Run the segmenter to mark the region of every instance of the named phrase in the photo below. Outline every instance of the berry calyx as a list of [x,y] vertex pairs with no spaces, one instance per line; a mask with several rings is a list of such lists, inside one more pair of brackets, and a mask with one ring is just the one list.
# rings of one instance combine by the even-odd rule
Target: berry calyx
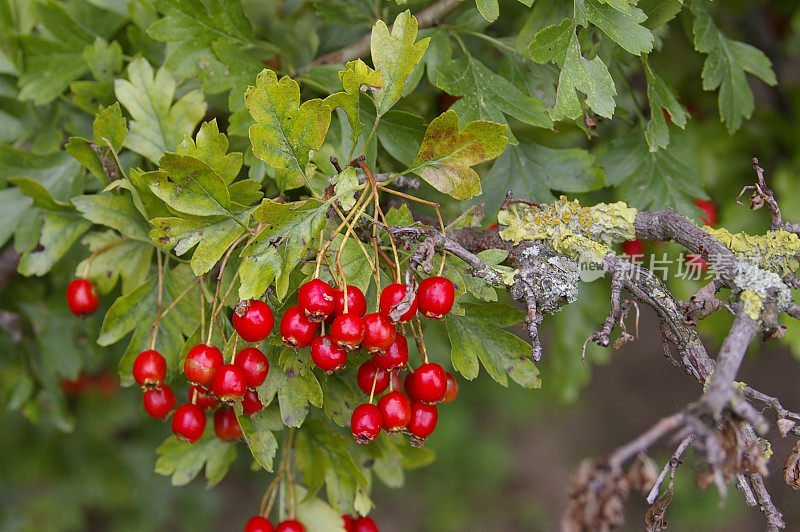
[[414,401],[411,405],[411,414],[407,429],[413,436],[422,440],[428,437],[435,429],[438,419],[438,411],[436,406],[427,404],[419,401]]
[[352,526],[352,532],[379,532],[379,530],[373,519],[369,517],[363,516],[365,517],[360,517],[354,520]]
[[79,317],[85,317],[95,312],[99,305],[99,299],[94,285],[90,280],[83,278],[71,280],[67,288],[67,303],[69,308],[72,313]]
[[166,379],[167,366],[165,358],[156,350],[146,350],[139,353],[134,361],[132,371],[134,379],[139,386],[146,387],[151,387],[161,383]]
[[406,365],[409,359],[407,339],[401,334],[397,334],[394,341],[384,353],[378,353],[373,356],[373,359],[378,366],[387,371],[391,371],[402,368]]
[[206,424],[206,418],[204,410],[199,406],[194,404],[186,403],[177,408],[173,416],[171,426],[173,432],[178,439],[191,443],[195,442],[201,438],[204,432]]
[[447,278],[438,276],[434,276],[424,279],[420,284],[417,293],[418,308],[421,314],[430,319],[442,319],[444,315],[450,312],[454,303],[455,293],[455,289],[453,283]]
[[291,306],[284,314],[281,320],[280,327],[280,331],[284,344],[295,349],[308,347],[319,329],[319,323],[312,322],[307,318],[303,309],[299,306]]
[[266,357],[258,348],[252,347],[241,349],[236,355],[234,364],[242,370],[245,374],[247,387],[252,389],[261,385],[265,380],[269,371],[269,363]]
[[258,342],[264,340],[270,333],[274,325],[274,317],[271,309],[267,303],[259,300],[251,300],[239,303],[232,317],[233,326],[241,338],[248,342]]
[[335,308],[335,304],[334,289],[327,283],[319,279],[312,279],[301,286],[298,293],[298,304],[304,311],[309,320],[316,322],[322,321],[334,312]]
[[373,441],[380,433],[382,426],[382,418],[381,413],[378,407],[370,403],[362,404],[355,408],[351,417],[351,429],[353,436],[357,443],[362,444],[367,444]]
[[[389,386],[389,374],[384,370],[378,367],[374,361],[368,360],[359,367],[357,374],[357,383],[362,392],[369,396],[372,393],[373,381],[375,384],[374,394],[380,394]],[[377,372],[377,381],[376,379]]]
[[409,395],[420,401],[428,403],[434,403],[438,402],[444,397],[447,387],[447,380],[446,373],[442,367],[435,363],[428,363],[420,365],[410,377],[411,381],[410,385]]
[[224,404],[230,406],[241,400],[247,388],[247,378],[245,372],[238,366],[231,364],[227,364],[220,367],[216,372],[213,378],[211,390],[218,399]]
[[330,374],[342,368],[347,360],[347,352],[336,342],[328,335],[314,338],[311,344],[310,354],[315,365],[327,373]]
[[214,414],[213,420],[215,433],[218,438],[223,441],[235,441],[241,439],[243,434],[234,411],[231,407],[221,406]]
[[459,392],[459,387],[458,383],[453,375],[449,373],[446,373],[446,390],[444,395],[440,402],[445,404],[453,402],[456,398]]
[[704,215],[701,215],[700,218],[705,225],[712,226],[716,225],[718,219],[717,212],[716,208],[714,204],[711,200],[695,199],[694,204],[704,212]]
[[278,524],[276,528],[276,532],[305,532],[306,528],[299,521],[293,520],[287,520]]
[[381,293],[379,305],[381,313],[388,317],[393,322],[409,322],[417,312],[417,298],[416,294],[405,312],[398,316],[397,315],[398,310],[397,305],[405,298],[408,287],[404,284],[394,283],[386,286]]
[[215,346],[203,344],[198,344],[191,348],[186,357],[184,364],[184,372],[187,379],[192,383],[197,384],[206,388],[210,386],[215,373],[223,365],[224,361],[221,351]]
[[348,351],[352,351],[360,345],[364,338],[365,329],[363,319],[355,313],[347,313],[338,316],[334,319],[330,329],[330,336],[343,348]]
[[411,402],[405,395],[398,391],[394,391],[386,394],[379,399],[378,405],[383,421],[383,428],[388,432],[396,432],[405,429],[410,420],[411,414]]
[[165,384],[160,384],[146,390],[143,394],[143,405],[146,412],[152,417],[156,419],[165,419],[176,406],[176,398],[170,387]]
[[189,394],[190,402],[206,409],[210,408],[214,408],[219,404],[219,400],[207,389],[197,385],[193,385],[190,387]]
[[363,319],[364,325],[364,338],[361,343],[364,348],[369,352],[373,353],[380,352],[386,352],[395,340],[396,334],[396,330],[389,318],[380,313],[367,314]]
[[261,516],[254,516],[249,519],[246,524],[244,528],[244,532],[274,532],[274,527],[271,522],[267,519]]
[[[348,305],[347,312],[352,313],[362,318],[367,310],[367,303],[363,293],[357,286],[347,285],[347,293]],[[334,289],[335,304],[334,315],[341,315],[345,313],[344,304],[344,291],[338,288]]]
[[246,415],[251,415],[257,413],[263,409],[263,405],[258,396],[257,392],[254,390],[247,390],[242,400],[243,413]]

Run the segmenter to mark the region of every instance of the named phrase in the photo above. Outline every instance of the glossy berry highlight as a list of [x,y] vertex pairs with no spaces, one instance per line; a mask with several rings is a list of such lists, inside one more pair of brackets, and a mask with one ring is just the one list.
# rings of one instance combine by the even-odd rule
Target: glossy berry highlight
[[206,424],[206,418],[204,410],[199,406],[187,403],[178,407],[173,416],[171,426],[173,432],[178,439],[192,443],[198,441],[202,436],[204,432]]
[[394,391],[386,394],[380,398],[377,405],[381,413],[383,424],[383,428],[388,432],[397,432],[405,429],[410,420],[411,414],[411,402],[405,395],[398,391]]
[[220,366],[213,377],[211,390],[216,397],[224,404],[230,406],[241,400],[244,395],[247,388],[247,380],[245,372],[238,366],[231,364]]
[[280,331],[284,344],[295,349],[303,348],[309,346],[319,328],[319,323],[313,322],[308,319],[303,309],[298,306],[291,306],[284,314],[281,320],[280,327]]
[[198,344],[191,348],[187,354],[184,364],[184,373],[186,377],[190,382],[207,388],[210,386],[215,373],[224,363],[222,354],[220,350],[214,346],[203,344]]
[[429,319],[441,319],[450,312],[454,303],[455,293],[455,288],[453,284],[449,279],[439,276],[435,276],[424,279],[420,284],[417,291],[417,300],[419,312]]
[[306,316],[310,321],[317,322],[323,321],[325,318],[333,313],[335,309],[335,299],[334,289],[327,283],[319,279],[314,279],[302,285],[299,290],[298,295],[298,304],[303,310]]
[[420,401],[428,403],[435,403],[441,401],[445,394],[447,389],[447,378],[446,373],[442,367],[435,363],[428,363],[420,365],[413,374],[409,377],[411,380],[409,394],[414,398]]
[[352,532],[379,532],[379,530],[373,519],[369,517],[365,516],[363,517],[359,517],[353,521],[352,526]]
[[435,429],[438,419],[438,411],[436,406],[427,404],[419,401],[414,401],[411,406],[411,414],[407,429],[414,436],[422,440],[428,437]]
[[380,433],[383,421],[380,411],[377,406],[368,403],[360,405],[354,409],[351,419],[351,429],[353,436],[357,443],[362,444],[367,444],[373,441]]
[[157,350],[146,350],[139,353],[134,361],[132,371],[134,379],[139,386],[144,387],[150,387],[161,383],[165,380],[167,371],[167,364],[165,359]]
[[310,352],[312,360],[316,366],[329,374],[342,368],[347,360],[347,352],[335,341],[328,335],[314,338],[311,344]]
[[305,526],[297,520],[287,520],[278,524],[276,528],[276,532],[305,532],[306,530]]
[[394,341],[396,336],[396,331],[395,327],[387,317],[380,313],[367,314],[363,319],[364,325],[364,337],[361,343],[362,347],[371,353],[377,353],[387,351]]
[[156,419],[164,419],[173,411],[176,405],[176,398],[173,392],[169,386],[165,384],[160,384],[144,391],[143,396],[143,405],[146,412],[152,417]]
[[244,528],[244,532],[274,532],[274,527],[271,522],[267,519],[261,516],[254,516],[249,519],[246,524]]
[[352,313],[360,317],[365,316],[367,309],[367,304],[366,299],[362,291],[357,286],[347,285],[347,296],[348,304],[346,313],[344,307],[344,291],[338,288],[334,289],[335,307],[333,315],[341,315],[347,313]]
[[257,391],[248,389],[242,399],[242,403],[243,413],[246,415],[252,415],[262,410],[263,409],[263,405],[258,396]]
[[213,421],[215,434],[221,441],[235,441],[241,439],[243,434],[233,408],[222,406],[214,413]]
[[258,342],[264,340],[270,333],[274,325],[274,316],[272,311],[268,304],[259,300],[250,300],[246,302],[240,302],[232,317],[233,326],[239,336],[247,342]]
[[253,347],[249,347],[241,350],[236,354],[234,364],[241,369],[245,374],[247,387],[253,389],[264,383],[269,371],[269,363],[266,357],[258,348]]
[[81,278],[72,280],[67,287],[67,303],[69,308],[72,313],[79,317],[85,317],[95,312],[99,305],[99,299],[94,284],[88,279]]
[[403,368],[408,362],[409,358],[408,343],[404,335],[397,333],[394,341],[384,353],[377,353],[372,358],[379,367],[387,371],[391,371]]
[[330,332],[330,336],[343,348],[348,351],[356,349],[362,342],[364,338],[365,329],[363,319],[355,313],[348,313],[336,317],[331,325]]

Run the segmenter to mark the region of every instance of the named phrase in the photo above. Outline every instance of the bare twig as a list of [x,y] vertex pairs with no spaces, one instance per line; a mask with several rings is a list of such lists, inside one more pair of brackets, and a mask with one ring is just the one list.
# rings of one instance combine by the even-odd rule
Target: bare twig
[[654,504],[658,496],[660,487],[668,472],[671,471],[670,490],[672,489],[672,484],[674,477],[675,471],[681,463],[680,458],[682,455],[690,445],[694,439],[694,435],[689,435],[683,439],[670,458],[665,465],[646,499],[649,504]]

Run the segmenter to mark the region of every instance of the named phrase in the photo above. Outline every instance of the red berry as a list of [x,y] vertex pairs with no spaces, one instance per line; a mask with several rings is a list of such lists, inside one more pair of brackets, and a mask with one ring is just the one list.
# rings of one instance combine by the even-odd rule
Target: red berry
[[241,400],[247,388],[247,378],[245,372],[238,366],[231,364],[227,364],[220,367],[215,374],[212,381],[212,391],[217,398],[224,404],[229,406]]
[[246,415],[251,415],[257,413],[263,409],[263,405],[260,400],[256,391],[254,390],[247,390],[242,400],[243,413]]
[[336,342],[328,335],[317,337],[312,341],[310,350],[312,360],[316,366],[329,374],[342,368],[347,360],[347,352]]
[[71,312],[77,316],[81,317],[85,317],[95,312],[99,305],[99,299],[94,284],[87,279],[82,278],[72,280],[67,287],[67,303]]
[[435,276],[424,279],[420,284],[417,293],[418,308],[421,314],[430,319],[440,319],[451,310],[454,302],[455,290],[453,283],[449,279],[439,276]]
[[447,387],[447,382],[446,373],[442,367],[435,363],[428,363],[420,365],[417,369],[410,377],[412,381],[410,385],[413,393],[408,394],[417,400],[429,403],[435,403],[439,401],[444,397]]
[[304,311],[309,320],[316,322],[322,321],[334,312],[335,306],[334,289],[327,283],[319,279],[314,279],[300,286],[298,294],[298,304]]
[[234,411],[231,407],[221,406],[214,414],[214,428],[216,436],[221,440],[226,441],[233,441],[241,439],[243,435]]
[[385,353],[374,354],[373,359],[378,366],[385,370],[390,371],[404,367],[409,359],[407,339],[401,334],[397,334],[395,340]]
[[258,348],[253,347],[249,347],[243,349],[236,354],[234,364],[245,372],[247,388],[255,388],[264,383],[269,371],[269,363],[266,357]]
[[378,528],[374,521],[369,517],[360,517],[353,521],[352,532],[379,532]]
[[351,431],[357,443],[362,444],[367,444],[374,440],[380,433],[382,426],[382,420],[381,413],[377,406],[367,403],[355,408],[351,417]]
[[[373,381],[375,384],[374,394],[380,394],[386,389],[389,383],[389,374],[384,370],[379,368],[373,360],[368,360],[359,367],[357,374],[357,383],[362,392],[368,395],[372,392]],[[377,371],[377,380],[375,378]]]
[[351,516],[346,514],[345,514],[341,516],[342,518],[343,523],[345,531],[346,532],[353,532],[353,520]]
[[699,255],[697,254],[689,253],[685,255],[685,263],[699,269],[703,273],[707,271],[709,266],[708,262]]
[[443,403],[449,403],[455,400],[459,392],[459,386],[454,376],[449,373],[446,373],[446,378],[447,384],[445,393],[441,401]]
[[261,516],[254,516],[248,520],[244,528],[244,532],[274,532],[274,528],[271,522],[267,519]]
[[706,225],[710,226],[714,226],[717,222],[718,218],[716,208],[714,204],[711,200],[695,199],[694,201],[695,205],[701,209],[704,213],[704,216],[700,216],[701,221]]
[[[392,390],[400,390],[404,388],[403,383],[403,378],[399,371],[394,371],[390,373]],[[405,393],[408,395],[408,392]]]
[[134,361],[132,371],[133,376],[138,385],[144,387],[148,387],[162,383],[166,379],[167,366],[165,358],[155,350],[146,350],[139,353]]
[[408,373],[404,379],[403,388],[407,396],[413,401],[417,401],[419,399],[414,388],[414,380],[413,373]]
[[411,320],[416,313],[417,309],[417,298],[415,294],[410,306],[406,312],[401,315],[398,319],[392,319],[392,312],[395,308],[403,299],[407,292],[407,288],[406,284],[395,283],[387,285],[382,291],[380,298],[380,311],[394,322],[406,322]]
[[623,253],[629,257],[642,257],[645,253],[645,249],[643,244],[641,240],[637,239],[623,242],[621,246]]
[[342,347],[346,350],[350,351],[357,348],[363,340],[365,330],[364,323],[361,317],[353,313],[347,313],[336,317],[333,321],[330,331],[330,336]]
[[[367,309],[367,303],[364,294],[357,286],[347,285],[348,307],[347,312],[363,317]],[[335,304],[334,315],[340,315],[345,314],[344,305],[344,292],[337,287],[334,291]]]
[[372,313],[363,317],[364,327],[364,338],[361,345],[368,351],[372,353],[379,352],[384,352],[389,349],[396,337],[396,329],[389,319],[381,313]]
[[276,532],[305,532],[305,527],[299,521],[293,520],[287,520],[278,524],[276,528]]
[[209,390],[197,385],[193,385],[190,387],[189,394],[190,402],[204,408],[215,408],[219,403],[219,401]]
[[184,364],[184,371],[185,375],[190,382],[200,385],[204,387],[209,387],[218,368],[222,366],[224,362],[222,354],[220,350],[214,346],[203,344],[198,344],[191,348],[186,357]]
[[206,418],[204,410],[198,405],[188,403],[180,406],[176,411],[172,419],[172,430],[178,439],[191,443],[195,442],[201,438],[204,432],[206,424]]
[[438,412],[436,406],[423,403],[419,401],[414,401],[411,405],[411,416],[407,428],[410,433],[420,439],[428,437],[435,429],[438,419]]
[[388,432],[396,432],[405,429],[410,419],[411,413],[410,411],[411,403],[409,399],[399,391],[395,391],[386,394],[379,399],[378,403],[378,407],[381,412],[383,423],[383,428]]
[[176,406],[176,399],[174,394],[169,386],[165,384],[161,384],[143,391],[143,403],[145,411],[152,417],[156,419],[165,419]]
[[303,310],[298,306],[291,306],[284,314],[281,320],[280,327],[280,333],[286,345],[295,349],[307,347],[309,345],[319,329],[319,323],[312,322],[306,316]]
[[[233,326],[241,338],[248,342],[258,342],[263,340],[271,333],[274,323],[274,317],[271,309],[267,303],[259,300],[250,300],[243,305],[241,301],[232,317]],[[243,311],[240,306],[244,306]],[[238,314],[241,310],[242,314]]]

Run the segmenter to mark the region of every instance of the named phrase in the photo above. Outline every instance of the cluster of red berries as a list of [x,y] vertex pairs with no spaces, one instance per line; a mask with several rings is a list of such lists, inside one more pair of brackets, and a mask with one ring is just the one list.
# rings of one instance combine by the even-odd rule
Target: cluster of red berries
[[[249,519],[244,528],[244,532],[303,532],[307,529],[298,520],[288,520],[280,522],[276,527],[265,517],[258,515]],[[342,515],[345,532],[380,532],[373,519],[369,517],[358,517],[354,518],[349,515]]]

